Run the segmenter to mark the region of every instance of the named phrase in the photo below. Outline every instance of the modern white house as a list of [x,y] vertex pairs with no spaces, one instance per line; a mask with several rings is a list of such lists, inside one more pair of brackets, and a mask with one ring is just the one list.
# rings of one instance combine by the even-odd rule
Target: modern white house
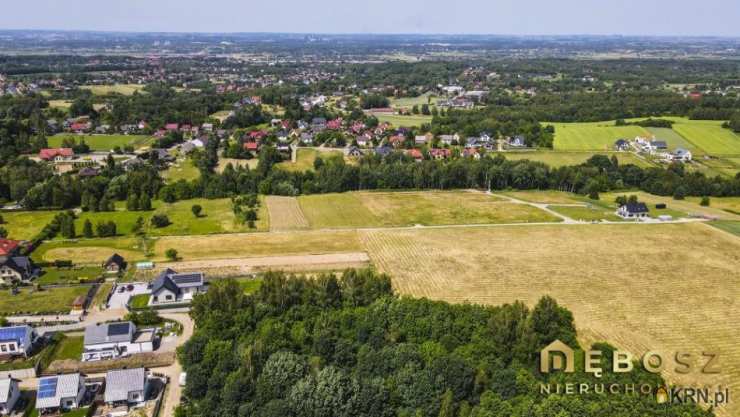
[[673,153],[668,153],[665,158],[669,161],[691,162],[692,158],[692,153],[685,149],[681,148],[677,148]]
[[5,357],[28,356],[38,336],[35,330],[31,327],[27,325],[20,325],[0,328],[0,358]]
[[649,217],[648,216],[649,211],[645,203],[636,202],[638,203],[628,203],[624,205],[620,206],[616,213],[619,216],[626,219],[636,219]]
[[161,273],[152,285],[151,296],[149,302],[149,306],[159,306],[171,304],[187,304],[191,302],[195,295],[206,290],[203,273],[186,273],[180,274],[169,268]]
[[154,350],[154,329],[137,330],[136,326],[131,322],[119,322],[115,323],[106,323],[87,326],[85,329],[84,340],[84,347],[81,360],[85,362],[89,361],[108,360],[128,356],[133,354],[151,352]]
[[144,368],[137,368],[135,369],[124,369],[108,371],[106,375],[106,384],[104,398],[105,402],[110,405],[127,405],[130,407],[135,407],[145,402],[149,386],[149,380]]
[[40,414],[43,414],[54,411],[64,411],[79,408],[85,396],[85,377],[79,373],[44,377],[39,379],[35,409],[40,410]]
[[16,404],[20,397],[19,379],[6,378],[4,379],[0,379],[0,415],[10,415],[14,409]]

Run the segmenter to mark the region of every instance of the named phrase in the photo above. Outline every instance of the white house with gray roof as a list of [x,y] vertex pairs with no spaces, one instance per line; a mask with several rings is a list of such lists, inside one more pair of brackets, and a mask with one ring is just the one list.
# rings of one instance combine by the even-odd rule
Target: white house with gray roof
[[79,373],[60,375],[39,378],[35,408],[41,411],[41,414],[54,411],[64,411],[79,408],[85,396],[85,377]]
[[87,326],[85,329],[84,340],[84,347],[81,361],[93,361],[113,359],[128,356],[133,354],[151,352],[154,350],[154,329],[149,329],[137,330],[136,326],[131,322],[118,322],[114,323],[105,323]]
[[14,409],[16,404],[20,397],[19,379],[6,378],[4,379],[0,379],[0,415],[9,415]]
[[198,272],[194,273],[179,273],[167,267],[157,278],[152,285],[151,295],[149,303],[150,306],[159,306],[171,304],[189,304],[196,294],[206,291],[203,273]]
[[144,368],[137,368],[135,369],[124,369],[108,371],[106,375],[106,385],[104,397],[105,402],[111,405],[118,405],[125,404],[129,406],[135,406],[145,402],[149,386],[149,381],[146,372]]
[[25,356],[29,355],[34,343],[38,337],[36,331],[31,327],[27,325],[19,325],[15,326],[4,327],[0,328],[0,358],[6,357]]

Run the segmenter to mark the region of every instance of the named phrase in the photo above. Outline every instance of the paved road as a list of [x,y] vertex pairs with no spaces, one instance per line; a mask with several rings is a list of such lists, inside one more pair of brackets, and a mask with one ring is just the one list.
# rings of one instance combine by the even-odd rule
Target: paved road
[[[174,417],[175,408],[179,405],[182,392],[182,389],[179,384],[179,377],[182,371],[182,365],[176,360],[174,364],[168,367],[155,369],[156,371],[168,375],[170,383],[166,393],[165,403],[160,416],[165,417]],[[188,314],[181,313],[179,314],[162,314],[162,317],[180,322],[183,326],[183,333],[178,337],[177,346],[180,346],[190,339],[194,330],[194,323]]]

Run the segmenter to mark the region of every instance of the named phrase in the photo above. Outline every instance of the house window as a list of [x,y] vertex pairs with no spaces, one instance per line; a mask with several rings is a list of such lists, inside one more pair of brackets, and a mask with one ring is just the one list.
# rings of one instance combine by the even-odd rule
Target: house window
[[72,400],[68,400],[66,403],[66,407],[71,407],[73,406],[73,402]]
[[9,351],[11,352],[15,352],[16,350],[16,345],[12,343],[10,344],[9,345]]
[[4,343],[3,345],[0,345],[0,350],[3,352],[7,352],[7,347]]
[[165,297],[167,301],[171,301],[173,299],[172,295],[166,295],[166,297]]
[[138,393],[134,393],[132,394],[132,398],[134,401],[138,401],[139,399],[139,395]]

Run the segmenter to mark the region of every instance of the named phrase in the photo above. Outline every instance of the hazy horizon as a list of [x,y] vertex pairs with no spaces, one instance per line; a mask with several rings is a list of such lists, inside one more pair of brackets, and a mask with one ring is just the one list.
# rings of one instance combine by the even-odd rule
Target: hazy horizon
[[99,1],[87,0],[28,0],[22,3],[6,3],[0,20],[0,30],[26,30],[163,33],[265,33],[351,35],[375,34],[385,35],[591,36],[728,37],[740,37],[740,7],[735,0],[706,0],[700,4],[686,1],[655,0],[649,3],[637,0],[624,0],[614,4],[606,4],[597,0],[563,0],[556,2],[541,0],[460,0],[452,6],[449,1],[433,0],[407,0],[402,2],[386,0],[357,4],[348,1],[324,0],[297,3],[281,1],[259,2],[232,0],[210,0],[206,2],[193,0],[130,0],[102,5]]

